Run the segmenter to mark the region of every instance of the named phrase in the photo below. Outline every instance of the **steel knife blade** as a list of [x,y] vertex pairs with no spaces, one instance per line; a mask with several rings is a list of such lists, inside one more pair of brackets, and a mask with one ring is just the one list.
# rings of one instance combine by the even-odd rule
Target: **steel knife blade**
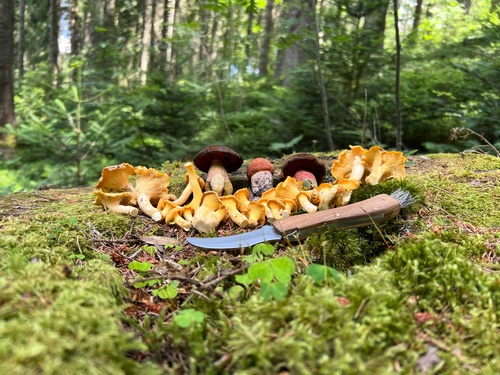
[[398,191],[391,195],[381,194],[362,201],[344,206],[316,212],[296,215],[276,220],[270,225],[265,225],[258,229],[244,233],[230,236],[207,238],[188,237],[187,240],[191,245],[202,248],[214,250],[228,250],[249,248],[256,244],[264,242],[271,243],[284,240],[294,242],[316,233],[321,233],[334,228],[354,228],[383,222],[397,217],[403,204],[405,207],[412,198],[408,193]]

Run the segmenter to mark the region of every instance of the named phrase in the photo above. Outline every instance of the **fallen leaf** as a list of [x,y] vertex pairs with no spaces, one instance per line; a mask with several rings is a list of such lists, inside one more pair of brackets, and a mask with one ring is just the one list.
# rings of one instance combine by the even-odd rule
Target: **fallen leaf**
[[164,246],[170,244],[176,245],[180,243],[179,242],[176,238],[161,236],[143,236],[139,238],[141,239],[140,240],[148,244],[153,245],[157,245]]
[[432,345],[428,345],[426,353],[420,357],[417,361],[415,365],[420,371],[419,372],[420,374],[424,374],[428,371],[437,366],[441,361],[440,357],[437,354],[438,348]]

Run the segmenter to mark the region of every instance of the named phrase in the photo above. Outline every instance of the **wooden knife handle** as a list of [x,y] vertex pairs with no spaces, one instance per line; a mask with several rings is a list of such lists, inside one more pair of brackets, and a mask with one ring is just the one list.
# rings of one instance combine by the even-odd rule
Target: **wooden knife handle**
[[385,193],[371,198],[355,203],[326,210],[292,216],[277,220],[272,224],[276,229],[285,236],[295,233],[302,238],[315,233],[320,233],[331,228],[352,228],[369,225],[389,220],[397,216],[400,211],[400,202]]

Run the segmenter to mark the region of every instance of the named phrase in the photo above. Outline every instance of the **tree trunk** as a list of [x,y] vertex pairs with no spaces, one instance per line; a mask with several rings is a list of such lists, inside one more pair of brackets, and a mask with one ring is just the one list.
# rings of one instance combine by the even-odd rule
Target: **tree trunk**
[[245,53],[247,65],[251,58],[251,53],[253,42],[253,24],[255,15],[254,14],[255,4],[255,0],[249,0],[249,3],[247,7],[248,16],[247,25],[247,36],[245,42]]
[[70,46],[71,50],[70,52],[72,56],[77,56],[80,52],[80,45],[81,41],[80,36],[80,20],[79,11],[78,0],[71,0],[69,12],[70,16],[70,21],[69,25],[70,33]]
[[58,40],[59,34],[59,16],[60,0],[50,0],[50,12],[49,45],[49,60],[51,68],[53,74],[57,74],[59,70],[59,66],[58,62],[59,54]]
[[[0,43],[3,51],[0,55],[0,129],[7,124],[15,125],[14,99],[14,78],[13,74],[14,58],[14,0],[0,0]],[[0,133],[0,140],[4,141],[8,138],[5,133]]]
[[153,18],[152,11],[152,0],[146,0],[144,3],[144,7],[142,43],[142,49],[140,66],[141,74],[141,83],[143,86],[146,85],[150,59],[150,53],[152,34],[152,23]]
[[169,6],[169,0],[164,0],[162,10],[160,13],[162,17],[160,32],[159,49],[159,67],[161,72],[166,72],[167,60],[167,40],[168,22],[170,13]]
[[330,152],[334,150],[335,147],[333,141],[331,131],[330,119],[328,102],[328,98],[325,81],[322,73],[321,50],[320,42],[319,40],[320,36],[319,23],[317,17],[316,8],[316,4],[314,0],[313,5],[314,11],[315,39],[315,43],[316,67],[319,87],[321,96],[322,108],[323,112],[324,126],[325,136],[327,141],[328,149]]
[[398,0],[393,0],[393,7],[395,26],[396,61],[395,74],[395,88],[396,110],[396,127],[397,131],[396,140],[396,149],[400,151],[402,150],[402,121],[400,99],[400,70],[401,62],[400,64],[401,47],[399,31],[398,22],[399,22],[398,11]]
[[24,76],[24,69],[25,47],[25,26],[26,4],[26,0],[19,0],[19,30],[18,53],[18,69],[19,85],[22,80]]
[[416,34],[418,32],[418,28],[420,24],[421,20],[422,10],[423,4],[423,0],[417,0],[417,3],[415,7],[415,11],[413,23],[412,28],[412,32]]
[[267,0],[265,19],[264,33],[262,43],[259,62],[259,75],[264,77],[268,75],[268,68],[270,49],[272,35],[274,27],[273,8],[274,10],[274,0]]
[[[283,24],[288,25],[285,32],[292,36],[292,41],[283,40],[289,45],[278,53],[275,77],[281,77],[284,86],[288,86],[290,82],[290,73],[297,69],[301,65],[315,55],[307,39],[311,32],[314,33],[314,25],[313,10],[314,12],[313,0],[287,0],[283,2],[284,8]],[[296,41],[297,36],[305,39]]]

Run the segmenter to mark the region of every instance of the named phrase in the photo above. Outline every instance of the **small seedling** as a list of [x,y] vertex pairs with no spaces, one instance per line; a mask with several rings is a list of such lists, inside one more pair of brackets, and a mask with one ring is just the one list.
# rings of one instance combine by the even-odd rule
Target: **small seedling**
[[182,328],[188,328],[198,323],[202,323],[205,319],[205,315],[203,312],[193,309],[184,309],[186,310],[181,310],[177,312],[173,319],[173,323],[177,325]]
[[176,297],[178,293],[178,290],[179,282],[174,280],[171,283],[164,285],[157,289],[152,291],[153,295],[163,299],[172,299]]

